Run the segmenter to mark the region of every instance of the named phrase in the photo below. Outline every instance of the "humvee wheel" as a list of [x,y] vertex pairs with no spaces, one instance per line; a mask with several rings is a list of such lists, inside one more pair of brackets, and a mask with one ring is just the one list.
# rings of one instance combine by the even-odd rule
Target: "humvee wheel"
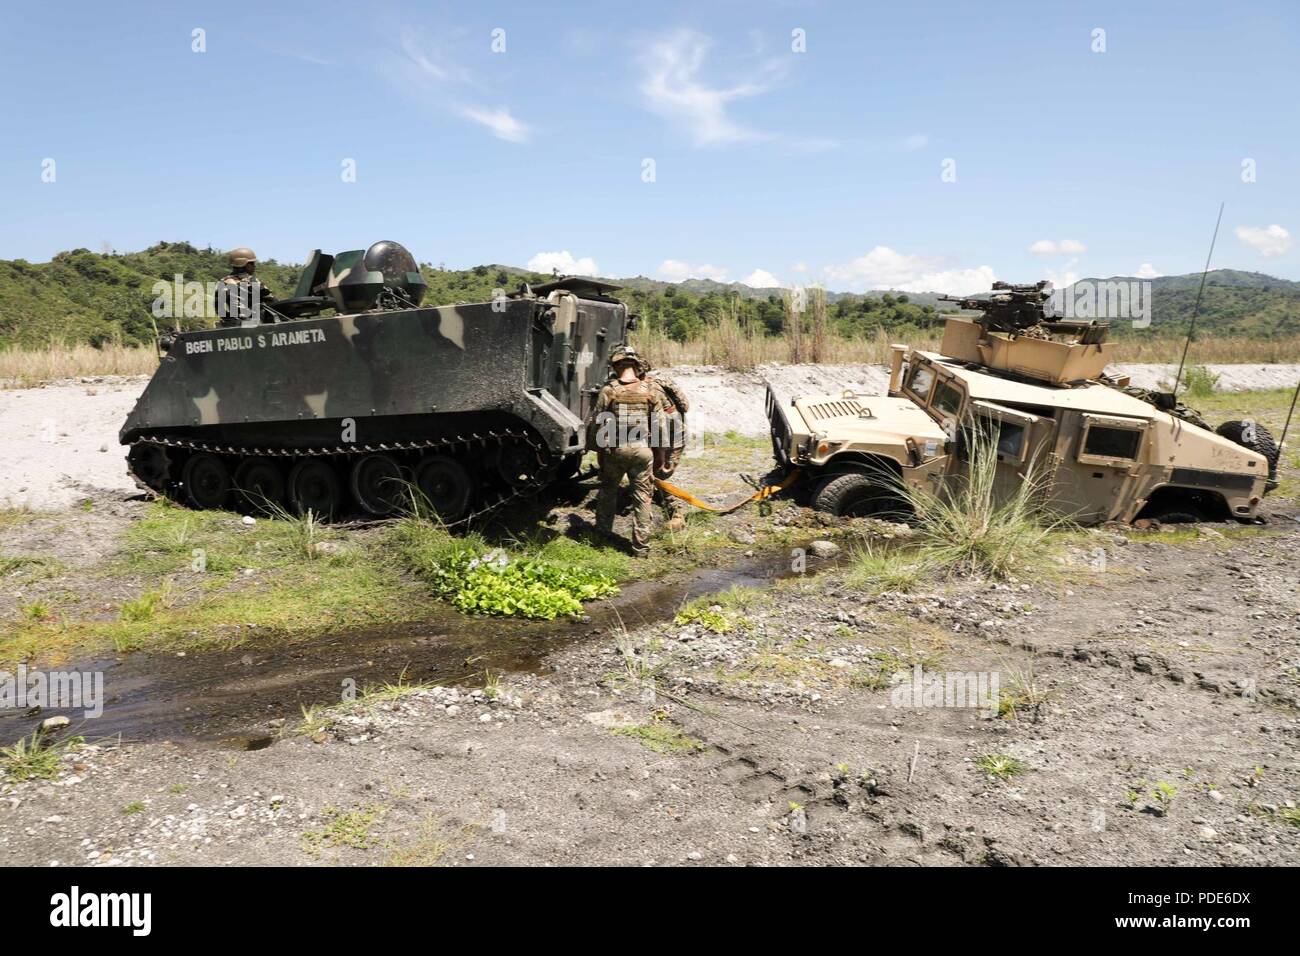
[[1180,508],[1152,516],[1162,524],[1195,524],[1205,522],[1205,517],[1198,511],[1187,508]]
[[443,456],[427,456],[420,461],[415,472],[415,484],[427,503],[444,523],[452,523],[464,517],[468,510],[473,487],[470,477],[463,466],[451,458]]
[[200,452],[191,456],[185,463],[182,470],[182,481],[187,501],[196,509],[216,509],[223,505],[230,490],[230,482],[228,470],[222,460],[216,456],[205,452]]
[[359,459],[352,467],[350,484],[353,495],[364,511],[379,518],[390,515],[401,505],[404,488],[402,472],[398,464],[390,456],[382,454],[369,454]]
[[813,509],[841,517],[858,517],[880,513],[889,510],[891,499],[888,490],[862,473],[848,473],[829,477],[818,486],[813,495]]
[[1270,432],[1261,425],[1240,420],[1235,420],[1222,423],[1214,432],[1241,446],[1263,455],[1268,462],[1268,490],[1274,490],[1277,486],[1277,472],[1280,450]]
[[339,509],[341,498],[340,484],[333,468],[326,462],[320,459],[308,458],[297,463],[290,472],[288,483],[288,493],[291,506],[296,514],[305,515],[309,510],[316,516],[327,519],[332,518]]
[[254,457],[243,460],[236,470],[234,480],[235,489],[239,498],[249,509],[264,513],[272,512],[282,504],[285,491],[285,482],[280,467],[274,462],[266,458]]

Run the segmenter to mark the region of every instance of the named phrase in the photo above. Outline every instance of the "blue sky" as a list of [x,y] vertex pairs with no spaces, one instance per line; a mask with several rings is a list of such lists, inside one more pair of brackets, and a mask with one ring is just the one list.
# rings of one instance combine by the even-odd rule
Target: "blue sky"
[[1203,263],[1218,204],[1227,203],[1215,264],[1300,279],[1300,123],[1300,7],[1293,3],[1038,3],[509,3],[49,4],[26,5],[0,35],[0,257],[40,261],[68,248],[135,250],[164,238],[223,248],[249,244],[263,256],[301,261],[314,246],[334,251],[397,238],[423,260],[459,268],[487,261],[624,275],[822,282],[832,289],[900,288],[974,292],[992,279],[1196,272]]

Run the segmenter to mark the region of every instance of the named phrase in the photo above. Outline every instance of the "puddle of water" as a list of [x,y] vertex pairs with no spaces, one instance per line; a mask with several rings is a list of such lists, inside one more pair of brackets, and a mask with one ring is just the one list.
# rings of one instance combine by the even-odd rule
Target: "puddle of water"
[[[724,567],[697,569],[671,580],[630,583],[615,598],[587,605],[588,620],[541,622],[463,616],[448,608],[427,621],[395,627],[353,630],[288,644],[175,654],[141,652],[121,659],[108,658],[65,664],[62,670],[104,671],[104,715],[88,721],[81,712],[47,709],[37,716],[11,713],[0,716],[0,740],[9,743],[32,732],[44,718],[62,713],[73,721],[66,733],[98,738],[197,740],[254,750],[270,746],[275,739],[264,734],[269,719],[297,720],[305,706],[340,702],[345,681],[354,681],[356,690],[387,683],[478,683],[486,671],[548,673],[548,654],[575,641],[603,639],[620,621],[630,628],[670,618],[684,601],[737,585],[760,588],[793,574],[787,550],[780,550]],[[831,565],[810,559],[808,574]]]

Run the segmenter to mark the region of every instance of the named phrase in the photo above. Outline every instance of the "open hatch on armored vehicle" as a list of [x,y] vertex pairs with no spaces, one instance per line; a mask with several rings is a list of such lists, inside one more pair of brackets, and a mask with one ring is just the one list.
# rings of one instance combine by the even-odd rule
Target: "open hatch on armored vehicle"
[[233,504],[270,511],[279,506],[327,517],[354,510],[377,516],[390,514],[419,493],[446,523],[457,523],[576,471],[584,450],[584,421],[606,376],[608,349],[628,338],[628,308],[610,295],[618,286],[586,278],[563,278],[475,304],[421,306],[426,286],[413,256],[396,242],[378,242],[366,250],[312,256],[292,298],[267,304],[237,327],[182,332],[167,338],[163,360],[121,430],[131,472],[141,486],[203,509]]
[[983,311],[979,319],[948,318],[938,354],[894,345],[888,396],[870,396],[847,390],[837,395],[782,397],[768,387],[767,406],[775,456],[780,464],[802,469],[815,508],[839,515],[895,513],[906,506],[903,484],[938,492],[946,479],[966,473],[975,434],[989,436],[988,453],[996,455],[995,493],[1012,491],[1032,472],[1043,476],[1044,505],[1085,524],[1153,517],[1168,522],[1256,518],[1261,498],[1276,486],[1277,448],[1265,428],[1249,421],[1231,421],[1212,431],[1196,413],[1177,404],[1172,395],[1128,388],[1128,380],[1107,378],[1103,371],[1114,347],[1103,324],[1046,321],[1041,308],[1050,287],[996,284],[993,297],[963,300],[963,307]]

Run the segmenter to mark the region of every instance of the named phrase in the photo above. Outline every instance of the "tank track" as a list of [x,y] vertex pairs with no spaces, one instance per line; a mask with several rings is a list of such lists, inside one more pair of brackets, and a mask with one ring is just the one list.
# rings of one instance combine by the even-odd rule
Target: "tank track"
[[131,462],[131,453],[137,446],[152,445],[167,449],[177,449],[243,458],[258,457],[294,459],[312,457],[333,457],[356,458],[373,453],[406,452],[438,450],[459,461],[463,461],[471,454],[483,455],[493,448],[501,448],[513,442],[525,443],[536,455],[541,466],[538,476],[508,492],[499,492],[484,504],[457,520],[444,523],[447,528],[464,527],[515,500],[534,493],[547,484],[547,448],[531,434],[523,430],[505,429],[446,438],[412,441],[295,448],[280,448],[268,446],[248,446],[175,437],[153,436],[140,439],[127,445],[128,470],[137,487],[148,493],[170,497],[167,486],[177,481],[171,476],[156,487],[137,473]]

